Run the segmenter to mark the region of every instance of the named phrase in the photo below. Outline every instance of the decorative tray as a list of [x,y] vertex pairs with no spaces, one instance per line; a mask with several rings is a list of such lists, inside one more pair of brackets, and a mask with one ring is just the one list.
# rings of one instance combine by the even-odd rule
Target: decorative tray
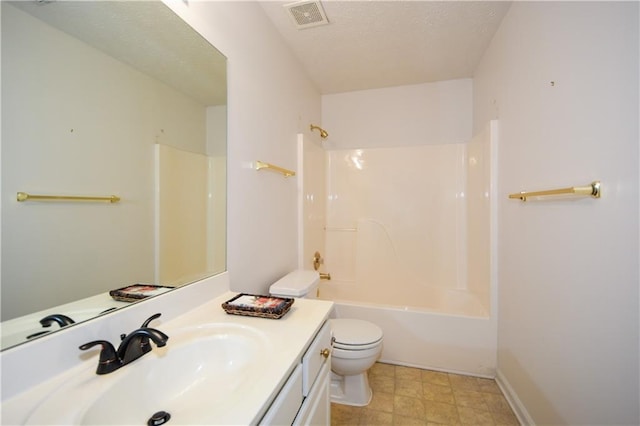
[[250,316],[277,319],[283,317],[289,310],[294,301],[294,298],[284,298],[269,296],[242,293],[223,303],[222,307],[227,314]]
[[173,287],[144,284],[135,284],[111,291],[109,293],[112,298],[119,301],[132,302],[140,300],[149,297],[161,294],[173,289]]

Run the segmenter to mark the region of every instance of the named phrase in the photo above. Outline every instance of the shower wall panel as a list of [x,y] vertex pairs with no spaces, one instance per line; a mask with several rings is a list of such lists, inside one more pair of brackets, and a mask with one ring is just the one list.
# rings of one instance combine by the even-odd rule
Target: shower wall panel
[[156,144],[157,178],[157,234],[156,239],[157,249],[157,273],[156,282],[163,285],[181,285],[208,270],[209,256],[207,239],[208,213],[208,176],[210,159],[206,156],[185,151],[166,145]]
[[390,290],[404,292],[418,291],[426,285],[452,289],[467,289],[466,262],[466,203],[464,197],[466,182],[466,144],[460,144],[422,146],[328,151],[327,191],[326,258],[327,270],[331,271],[334,285],[357,286],[363,299],[371,298],[374,303],[383,299]]

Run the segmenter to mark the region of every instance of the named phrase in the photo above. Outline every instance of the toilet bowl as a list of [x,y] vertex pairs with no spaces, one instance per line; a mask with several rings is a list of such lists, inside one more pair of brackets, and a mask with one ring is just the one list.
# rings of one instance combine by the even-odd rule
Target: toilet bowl
[[[340,318],[330,320],[333,337],[331,364],[331,402],[356,406],[363,406],[368,405],[372,397],[372,392],[368,381],[367,372],[380,356],[382,349],[383,333],[381,329],[373,323],[361,320]],[[315,298],[320,276],[317,271],[303,270],[297,270],[288,274],[269,287],[271,296],[301,298]]]
[[378,326],[367,321],[352,319],[331,319],[330,323],[334,338],[331,365],[332,372],[331,391],[331,402],[357,406],[366,406],[371,402],[372,392],[368,380],[367,370],[372,367],[381,354],[382,348],[383,332]]

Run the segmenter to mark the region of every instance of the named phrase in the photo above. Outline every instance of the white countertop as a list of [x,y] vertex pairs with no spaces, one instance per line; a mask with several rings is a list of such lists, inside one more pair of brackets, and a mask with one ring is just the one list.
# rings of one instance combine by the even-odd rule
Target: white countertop
[[[227,292],[212,300],[170,321],[162,322],[160,318],[151,325],[171,336],[171,332],[190,327],[213,323],[229,322],[254,328],[263,333],[270,343],[270,349],[259,355],[268,358],[268,369],[255,378],[250,389],[235,399],[234,405],[221,410],[213,410],[202,423],[207,424],[254,424],[259,421],[300,359],[304,351],[329,315],[334,303],[318,300],[296,299],[289,312],[279,320],[253,317],[246,317],[226,314],[221,307],[222,303],[238,294],[233,292]],[[34,408],[49,395],[54,392],[72,377],[94,374],[98,359],[97,354],[88,358],[82,364],[44,382],[3,402],[3,420],[26,419]],[[136,369],[135,362],[121,368]],[[171,337],[166,345],[171,346]],[[11,413],[9,417],[4,416]]]
[[273,345],[273,352],[262,354],[270,359],[270,368],[264,375],[256,379],[251,393],[243,395],[242,407],[229,407],[228,411],[215,414],[215,424],[254,424],[258,422],[302,356],[304,351],[328,317],[333,306],[333,302],[320,300],[296,299],[289,312],[279,320],[226,314],[220,305],[239,293],[229,292],[173,321],[165,326],[161,327],[163,331],[195,324],[227,321],[256,328],[265,333]]

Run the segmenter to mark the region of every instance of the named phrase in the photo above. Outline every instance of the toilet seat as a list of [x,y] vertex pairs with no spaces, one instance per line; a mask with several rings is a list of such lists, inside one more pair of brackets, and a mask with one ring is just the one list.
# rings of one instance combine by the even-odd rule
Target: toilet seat
[[337,349],[339,349],[347,351],[361,351],[378,348],[377,347],[381,345],[381,340],[378,341],[367,345],[355,345],[343,344],[335,342],[333,343],[333,347]]
[[334,340],[333,347],[344,350],[358,351],[362,351],[375,348],[381,345],[383,334],[382,330],[377,326],[367,321],[352,319],[331,319],[331,326]]
[[367,349],[357,350],[353,350],[338,348],[334,346],[332,352],[332,359],[337,359],[335,358],[350,360],[360,360],[371,357],[377,358],[380,353],[382,349],[382,343],[379,341],[378,345]]

